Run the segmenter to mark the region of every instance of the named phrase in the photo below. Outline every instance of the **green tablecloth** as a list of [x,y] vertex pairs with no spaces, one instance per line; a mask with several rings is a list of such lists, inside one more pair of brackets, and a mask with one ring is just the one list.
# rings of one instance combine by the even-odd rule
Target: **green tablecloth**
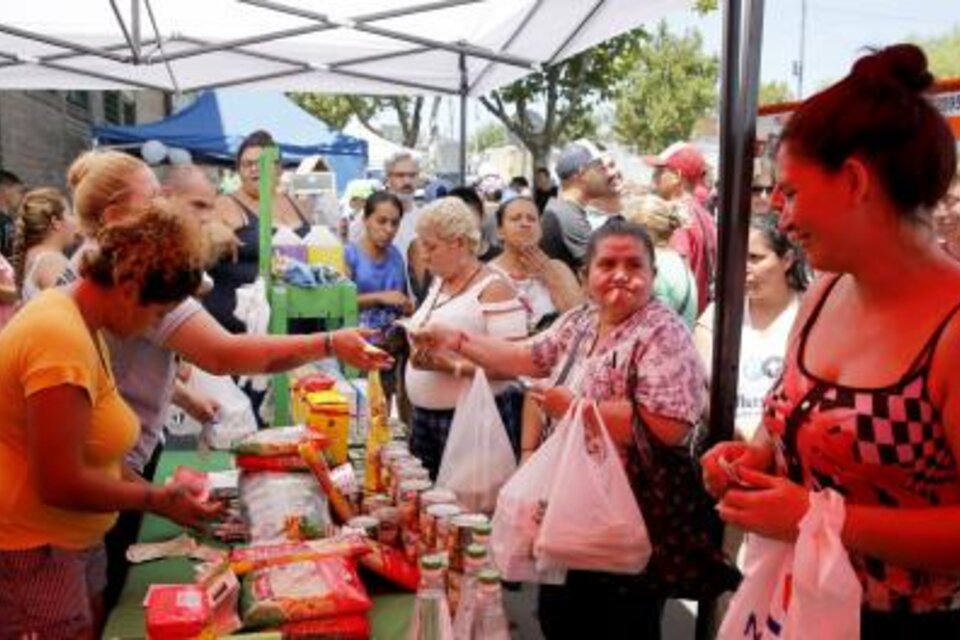
[[[109,639],[145,638],[145,622],[143,601],[150,584],[171,584],[191,582],[194,574],[191,561],[183,558],[172,558],[132,566],[124,589],[116,607],[110,615],[103,637]],[[413,607],[413,595],[404,593],[373,596],[374,606],[369,615],[373,630],[372,638],[376,640],[406,640]],[[212,452],[209,458],[201,460],[194,451],[176,451],[166,450],[161,457],[156,476],[157,483],[163,483],[177,466],[187,466],[210,471],[230,468],[231,455],[223,452]],[[152,515],[147,515],[143,521],[139,537],[141,542],[160,541],[178,535],[182,530],[177,524]]]

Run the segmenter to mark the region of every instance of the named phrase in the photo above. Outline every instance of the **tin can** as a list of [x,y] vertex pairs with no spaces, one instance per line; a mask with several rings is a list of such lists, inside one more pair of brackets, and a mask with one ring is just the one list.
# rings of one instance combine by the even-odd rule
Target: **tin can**
[[432,484],[429,480],[419,479],[411,479],[400,483],[398,488],[397,505],[400,512],[400,525],[403,530],[419,531],[419,503],[420,495],[431,488]]
[[457,500],[455,492],[444,488],[436,487],[420,495],[420,513],[421,529],[425,528],[426,511],[429,507],[435,504],[456,504]]
[[424,518],[421,522],[421,546],[431,552],[439,550],[438,540],[443,536],[449,536],[449,530],[453,519],[464,511],[457,504],[441,503],[427,507]]
[[378,541],[385,545],[396,548],[401,547],[400,530],[400,513],[397,507],[383,507],[371,513],[371,516],[377,519],[379,523]]
[[472,536],[472,543],[485,547],[489,547],[490,537],[492,533],[492,525],[488,522],[486,523],[478,524],[473,527]]
[[409,454],[404,456],[397,456],[390,461],[388,468],[389,471],[387,481],[384,485],[385,491],[396,499],[399,477],[402,469],[408,466],[422,466],[419,460]]
[[363,532],[366,537],[372,540],[380,541],[380,521],[375,517],[368,515],[361,515],[353,518],[346,523],[347,527],[354,530]]
[[376,511],[382,508],[395,506],[391,496],[381,493],[365,496],[363,500],[362,513],[367,515],[371,515]]
[[479,524],[485,524],[490,521],[486,515],[478,513],[456,515],[451,521],[449,530],[446,536],[446,542],[442,550],[447,552],[451,571],[463,572],[464,567],[463,557],[466,547],[472,543],[473,527]]
[[407,458],[412,456],[404,443],[392,442],[385,445],[380,452],[380,460],[381,486],[385,488],[389,486],[392,467],[393,462],[400,458]]

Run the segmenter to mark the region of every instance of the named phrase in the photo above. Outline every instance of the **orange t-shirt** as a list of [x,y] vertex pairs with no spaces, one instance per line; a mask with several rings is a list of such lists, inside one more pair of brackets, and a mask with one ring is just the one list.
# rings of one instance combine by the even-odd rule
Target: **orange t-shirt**
[[91,420],[83,447],[84,462],[89,466],[119,480],[124,456],[137,440],[140,428],[136,416],[119,395],[109,370],[109,355],[102,346],[100,353],[72,297],[60,290],[51,289],[44,292],[24,307],[0,333],[0,550],[26,549],[49,545],[70,549],[84,549],[101,542],[104,534],[115,522],[117,514],[65,510],[44,504],[31,477],[28,463],[26,401],[29,396],[43,390],[63,385],[74,385],[86,391],[91,403]]

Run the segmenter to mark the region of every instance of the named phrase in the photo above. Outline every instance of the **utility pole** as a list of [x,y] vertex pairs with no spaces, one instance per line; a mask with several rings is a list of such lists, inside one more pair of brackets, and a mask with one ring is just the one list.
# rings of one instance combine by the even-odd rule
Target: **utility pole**
[[799,52],[798,59],[794,61],[793,68],[793,73],[796,77],[796,99],[800,101],[803,97],[803,87],[805,60],[806,27],[807,17],[807,0],[801,0],[801,12],[800,31]]

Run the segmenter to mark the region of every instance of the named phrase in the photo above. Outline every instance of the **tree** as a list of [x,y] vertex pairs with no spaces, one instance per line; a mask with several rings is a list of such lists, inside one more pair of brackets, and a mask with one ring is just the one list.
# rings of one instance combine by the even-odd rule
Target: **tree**
[[931,70],[936,77],[955,77],[960,76],[960,25],[956,25],[947,33],[938,37],[921,40],[913,39],[927,54]]
[[697,31],[689,31],[679,37],[670,34],[665,23],[661,22],[652,38],[641,47],[634,66],[626,76],[616,103],[615,137],[626,145],[641,153],[656,152],[676,141],[688,138],[696,121],[711,111],[716,105],[719,62],[716,56],[706,55],[702,49],[702,38]]
[[771,82],[763,82],[759,89],[759,97],[758,101],[759,105],[766,105],[787,102],[795,99],[786,82],[782,81],[773,81]]
[[[328,95],[312,93],[293,93],[290,97],[303,108],[335,128],[340,129],[354,116],[369,130],[378,136],[389,138],[376,123],[377,117],[385,114],[392,114],[400,125],[401,139],[394,141],[408,148],[416,147],[421,135],[421,129],[424,122],[424,110],[425,98],[421,96],[412,97],[402,96],[369,97],[345,95]],[[439,103],[439,98],[434,98],[434,113]]]
[[498,146],[503,146],[509,142],[507,132],[503,126],[497,123],[491,122],[479,128],[474,134],[469,146],[479,151]]
[[521,79],[480,99],[482,104],[533,154],[536,166],[546,166],[551,146],[595,134],[597,125],[592,113],[600,102],[614,98],[621,79],[629,70],[648,36],[643,29],[635,29]]

